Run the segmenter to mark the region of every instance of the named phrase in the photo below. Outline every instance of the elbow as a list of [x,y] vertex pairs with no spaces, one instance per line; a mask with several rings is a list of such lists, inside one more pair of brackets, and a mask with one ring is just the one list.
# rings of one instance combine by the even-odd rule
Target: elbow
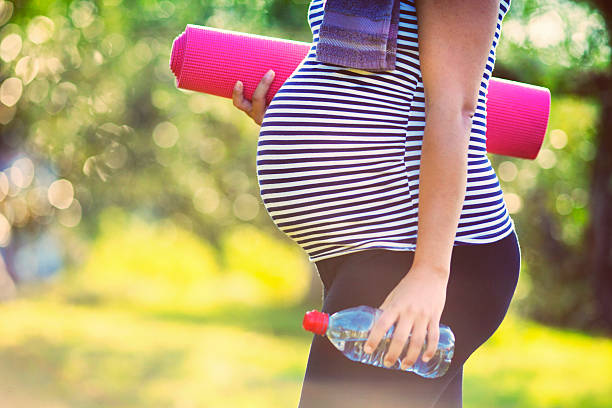
[[464,126],[471,127],[472,119],[476,111],[476,106],[473,102],[461,104],[456,102],[452,103],[448,101],[436,103],[426,103],[425,110],[425,114],[428,119],[426,119],[436,121],[446,119],[452,117],[462,122]]
[[[476,107],[471,105],[472,104],[464,104],[459,113],[461,122],[462,122],[463,128],[468,130],[472,128],[472,120],[474,115],[476,111]],[[469,137],[469,131],[468,133],[468,139]]]
[[460,112],[460,117],[462,121],[464,126],[469,129],[472,127],[472,120],[476,110],[476,108],[471,106],[472,105],[464,105]]
[[463,118],[471,121],[472,117],[475,115],[476,109],[476,105],[471,101],[464,103],[461,108],[461,115]]
[[426,93],[425,102],[425,114],[429,113],[438,112],[446,114],[460,115],[463,118],[469,120],[475,115],[477,104],[473,98],[460,97],[456,95],[446,95],[443,97],[433,98],[429,98]]

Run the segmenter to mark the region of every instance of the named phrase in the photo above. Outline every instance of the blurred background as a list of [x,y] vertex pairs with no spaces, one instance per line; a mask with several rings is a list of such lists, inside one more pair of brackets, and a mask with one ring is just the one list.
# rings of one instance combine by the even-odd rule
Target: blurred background
[[[228,99],[177,89],[168,65],[172,43],[189,23],[309,42],[313,39],[306,19],[309,0],[87,1],[0,0],[0,402],[1,407],[297,407],[312,335],[301,328],[304,311],[321,307],[321,284],[306,255],[273,225],[259,198],[254,162],[259,127]],[[535,161],[491,155],[522,245],[522,271],[509,314],[497,332],[465,365],[464,406],[468,408],[503,407],[612,407],[612,89],[610,39],[612,4],[604,0],[514,0],[504,20],[494,76],[549,87],[553,97],[548,131]]]

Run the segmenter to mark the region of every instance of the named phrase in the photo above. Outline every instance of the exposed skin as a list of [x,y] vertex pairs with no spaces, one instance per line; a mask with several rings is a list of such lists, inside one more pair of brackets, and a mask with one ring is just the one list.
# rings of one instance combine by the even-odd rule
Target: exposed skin
[[439,320],[444,307],[453,245],[466,190],[467,178],[467,157],[471,120],[476,108],[479,87],[497,24],[499,0],[416,0],[421,74],[425,91],[426,119],[420,167],[417,245],[412,266],[400,283],[392,290],[380,307],[384,311],[374,325],[366,343],[373,350],[390,327],[399,319],[389,348],[385,356],[385,365],[392,365],[398,359],[411,331],[410,345],[402,362],[403,370],[416,362],[426,337],[428,345],[422,359],[427,362],[435,353],[439,338]]
[[[265,112],[267,108],[266,101],[266,95],[271,84],[274,78],[274,71],[269,70],[261,79],[252,96],[252,101],[250,101],[244,97],[243,90],[243,85],[241,81],[237,81],[234,86],[232,98],[234,106],[243,111],[259,125],[261,126]],[[269,77],[267,76],[269,72],[273,73]]]
[[[417,15],[421,74],[425,91],[426,124],[422,147],[419,186],[418,237],[413,264],[405,276],[389,294],[379,308],[384,311],[374,325],[366,342],[365,351],[374,351],[389,328],[397,322],[390,346],[385,356],[385,363],[388,367],[395,363],[410,335],[410,345],[401,367],[405,369],[415,364],[426,338],[428,345],[422,360],[427,362],[435,353],[439,339],[439,323],[446,299],[446,290],[450,273],[451,254],[466,190],[467,180],[467,156],[472,117],[475,113],[479,87],[497,24],[499,0],[415,0]],[[256,123],[261,124],[265,110],[264,98],[270,84],[263,78],[254,94],[252,103],[243,99],[241,90],[234,89],[234,105],[248,114]]]

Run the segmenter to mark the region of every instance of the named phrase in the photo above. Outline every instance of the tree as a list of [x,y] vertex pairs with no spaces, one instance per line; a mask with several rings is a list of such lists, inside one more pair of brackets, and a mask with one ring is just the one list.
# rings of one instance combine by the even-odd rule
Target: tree
[[[600,319],[604,322],[608,330],[612,333],[612,70],[608,70],[607,74],[588,78],[592,82],[586,86],[590,89],[598,89],[597,95],[601,104],[600,124],[596,136],[596,154],[592,170],[590,192],[590,222],[587,231],[587,247],[589,251],[589,256],[586,263],[592,278],[593,289],[598,301],[598,311]],[[608,38],[612,38],[612,2],[605,0],[588,0],[586,2],[598,8],[604,18]]]

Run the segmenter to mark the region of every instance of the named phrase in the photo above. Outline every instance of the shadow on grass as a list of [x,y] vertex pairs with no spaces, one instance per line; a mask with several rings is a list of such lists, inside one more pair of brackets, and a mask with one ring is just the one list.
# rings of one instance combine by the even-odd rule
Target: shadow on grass
[[139,312],[142,316],[164,321],[170,321],[196,325],[214,324],[239,327],[244,329],[277,336],[296,337],[302,339],[311,337],[313,333],[306,331],[302,326],[304,314],[308,311],[319,307],[309,304],[301,304],[289,306],[282,305],[262,306],[254,307],[241,304],[224,305],[200,312],[193,312],[173,310],[143,310]]
[[[104,294],[84,289],[75,290],[70,287],[54,287],[57,298],[66,303],[85,308],[93,309],[113,307],[120,308],[122,312],[133,313],[141,317],[164,321],[196,325],[212,324],[237,327],[266,334],[295,337],[303,339],[311,337],[312,333],[303,329],[302,324],[304,314],[308,311],[314,309],[320,310],[321,305],[306,300],[293,305],[279,304],[274,304],[255,306],[239,303],[223,303],[198,310],[194,310],[177,305],[146,305],[130,301],[130,299],[112,298]],[[44,288],[31,288],[21,296],[38,299],[45,296]]]

